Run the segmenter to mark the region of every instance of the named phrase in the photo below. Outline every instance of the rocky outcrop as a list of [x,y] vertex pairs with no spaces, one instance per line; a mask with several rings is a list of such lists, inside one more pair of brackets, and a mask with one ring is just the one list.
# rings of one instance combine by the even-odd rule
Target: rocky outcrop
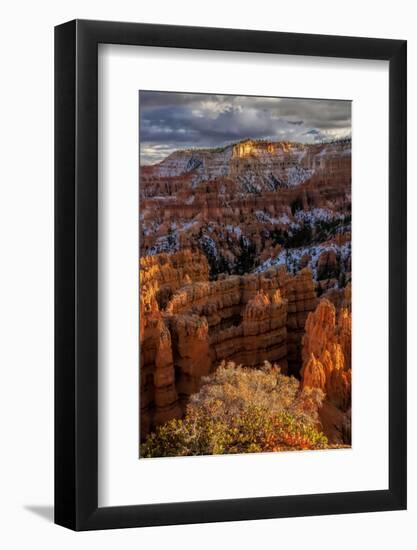
[[269,157],[280,156],[284,157],[284,155],[293,153],[299,156],[305,154],[305,150],[309,147],[301,144],[295,144],[291,142],[279,141],[281,142],[275,142],[263,140],[256,140],[248,139],[233,145],[232,151],[232,159],[254,157],[259,157],[267,159]]
[[[301,364],[300,343],[308,313],[315,308],[317,302],[311,271],[304,270],[295,276],[290,275],[282,268],[273,268],[264,273],[241,276],[234,276],[207,283],[198,283],[184,287],[173,296],[166,309],[167,313],[174,314],[191,312],[207,319],[209,329],[211,357],[213,365],[225,359],[248,365],[260,365],[266,360],[279,362],[286,373],[288,361],[291,367],[291,373],[298,374]],[[251,315],[262,305],[262,314],[267,316],[263,323],[251,321]],[[258,337],[249,338],[251,332]]]
[[[201,378],[207,375],[223,360],[229,360],[239,364],[256,367],[267,361],[280,365],[282,372],[286,373],[290,364],[293,373],[297,374],[302,363],[299,352],[306,316],[315,309],[316,299],[311,271],[305,270],[294,276],[289,274],[282,268],[271,268],[267,273],[233,276],[213,281],[196,282],[184,285],[173,294],[164,308],[154,300],[152,309],[141,308],[141,397],[142,437],[163,420],[180,416],[190,395],[199,391]],[[179,269],[183,270],[183,263],[178,263]],[[177,275],[169,280],[177,281]]]
[[140,418],[142,437],[150,431],[155,425],[163,423],[172,418],[179,418],[182,413],[178,403],[178,397],[175,380],[175,373],[173,360],[171,336],[170,332],[159,312],[150,312],[142,315],[142,327],[140,333],[140,407],[141,411]]
[[310,359],[312,355],[319,359],[329,346],[336,342],[336,312],[334,307],[327,299],[322,299],[313,313],[308,316],[305,327],[305,333],[302,344],[302,357],[304,365]]
[[[326,240],[333,235],[347,234],[350,230],[349,214],[351,199],[351,170],[350,141],[309,145],[293,143],[248,140],[219,149],[176,151],[157,165],[140,167],[141,214],[140,227],[140,244],[142,256],[167,252],[171,253],[188,248],[200,249],[209,259],[211,279],[223,272],[241,274],[249,272],[270,254],[277,254],[277,245],[283,244],[279,231],[286,231],[293,235],[297,229],[302,236],[307,230],[303,225],[304,218],[312,232],[312,237]],[[316,219],[314,212],[326,213],[327,219]],[[339,266],[340,270],[350,272],[349,266]],[[327,265],[323,258],[320,272]]]
[[168,301],[176,290],[186,284],[196,281],[207,280],[208,276],[208,265],[205,256],[198,252],[185,250],[174,254],[160,254],[155,256],[141,257],[140,262],[140,318],[139,322],[140,354],[140,383],[141,433],[146,434],[157,424],[161,424],[172,418],[180,417],[182,413],[179,401],[174,363],[174,347],[172,341],[172,332],[162,313]]
[[176,376],[175,381],[176,386],[183,408],[191,394],[198,392],[200,388],[201,378],[208,375],[211,369],[208,328],[207,320],[205,318],[190,314],[171,316],[167,319],[171,331],[173,344],[172,347]]
[[[158,164],[140,167],[140,252],[141,438],[157,425],[182,415],[190,395],[198,391],[202,379],[224,360],[255,367],[266,361],[280,364],[282,372],[302,378],[302,384],[321,388],[326,394],[326,422],[331,423],[341,413],[344,419],[350,406],[351,338],[350,288],[351,264],[350,234],[351,172],[350,140],[313,144],[247,140],[223,148],[177,151]],[[327,298],[318,304],[317,295]]]
[[302,360],[301,355],[301,343],[305,328],[307,316],[316,308],[317,300],[314,283],[311,271],[308,269],[303,269],[293,277],[283,268],[279,268],[278,273],[279,284],[283,296],[288,302],[288,309],[287,330],[288,336],[287,341],[289,374],[299,375]]
[[152,304],[155,299],[159,308],[163,309],[175,291],[186,284],[197,281],[208,281],[208,265],[206,257],[200,251],[193,251],[186,249],[174,254],[160,254],[153,256],[142,256],[140,260],[140,293],[143,307],[147,312],[156,307]]
[[350,313],[351,309],[351,284],[350,282],[343,288],[336,288],[334,287],[329,289],[324,293],[322,294],[321,298],[325,298],[329,300],[335,307],[337,312],[342,308],[347,309]]
[[352,365],[351,356],[352,328],[352,318],[351,314],[347,308],[343,307],[340,311],[338,318],[337,332],[338,336],[338,341],[341,347],[342,352],[344,359],[345,370],[350,370]]
[[[255,366],[263,364],[265,360],[279,364],[283,373],[287,371],[287,300],[282,298],[278,288],[270,297],[265,291],[261,290],[247,302],[243,315],[241,338],[235,340],[235,348],[227,358],[234,361],[238,364],[251,365]],[[218,357],[222,354],[218,344],[214,346]]]
[[322,299],[314,312],[309,314],[305,327],[305,334],[302,341],[302,353],[303,365],[301,372],[302,386],[318,387],[325,392],[328,400],[341,410],[346,410],[350,407],[351,391],[351,315],[345,307],[340,310],[338,317],[336,317],[336,310],[333,304],[326,299]]
[[350,139],[329,144],[315,144],[311,145],[281,141],[277,142],[248,139],[235,144],[220,148],[176,151],[158,164],[141,167],[142,193],[144,197],[163,196],[171,196],[185,190],[198,187],[205,182],[224,177],[238,182],[240,192],[251,193],[262,191],[275,191],[279,188],[285,188],[299,185],[310,179],[314,175],[332,175],[334,179],[348,168],[350,171]]
[[312,387],[321,389],[326,394],[326,399],[320,412],[322,427],[330,442],[335,444],[344,443],[350,444],[351,430],[350,408],[351,404],[351,314],[347,308],[341,308],[337,314],[335,306],[326,299],[322,299],[314,312],[309,315],[306,323],[302,349],[303,365],[301,372],[301,381],[302,387]]
[[317,279],[328,279],[332,277],[338,277],[340,270],[339,264],[336,253],[335,249],[331,249],[322,252],[319,257],[317,265]]

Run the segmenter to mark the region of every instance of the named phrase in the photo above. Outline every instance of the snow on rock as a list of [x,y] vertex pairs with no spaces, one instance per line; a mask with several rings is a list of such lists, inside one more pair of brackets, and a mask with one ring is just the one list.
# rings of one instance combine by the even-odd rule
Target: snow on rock
[[330,221],[333,219],[342,217],[339,215],[335,215],[331,210],[323,208],[314,208],[310,210],[300,210],[295,213],[294,217],[297,222],[309,222],[314,224],[318,221]]
[[176,252],[180,249],[179,241],[177,232],[173,232],[168,235],[159,237],[156,239],[155,243],[152,247],[148,249],[147,254],[150,255],[155,255],[163,252],[167,253],[171,253]]
[[255,214],[257,218],[260,222],[272,224],[276,225],[280,224],[282,225],[286,225],[290,224],[290,219],[287,214],[283,214],[278,217],[273,217],[264,211],[258,210],[255,213]]
[[179,229],[180,233],[181,232],[187,231],[198,225],[198,222],[196,221],[190,221],[192,222],[187,222],[183,223]]
[[242,231],[240,227],[238,226],[234,226],[229,224],[225,226],[227,227],[226,228],[229,233],[234,233],[239,239],[242,235]]
[[313,175],[314,170],[310,169],[306,169],[298,165],[288,167],[287,176],[287,183],[290,187],[299,185],[303,183]]
[[288,271],[295,272],[299,270],[301,258],[308,254],[311,258],[308,265],[312,270],[314,278],[317,279],[317,268],[318,260],[323,251],[327,251],[334,250],[343,262],[347,260],[351,254],[351,242],[341,245],[333,244],[321,244],[304,247],[288,249],[283,250],[274,258],[270,258],[264,262],[254,270],[257,273],[265,272],[271,267],[283,265],[287,267]]
[[213,258],[219,261],[220,257],[220,256],[218,251],[216,242],[210,237],[207,235],[203,235],[200,240],[201,245],[205,252],[206,252]]
[[193,180],[194,187],[201,181],[227,175],[229,168],[228,168],[232,153],[232,147],[225,147],[217,149],[207,150],[202,149],[177,151],[168,156],[168,157],[153,167],[155,174],[160,177],[171,177],[178,176],[184,173],[192,172],[196,174]]

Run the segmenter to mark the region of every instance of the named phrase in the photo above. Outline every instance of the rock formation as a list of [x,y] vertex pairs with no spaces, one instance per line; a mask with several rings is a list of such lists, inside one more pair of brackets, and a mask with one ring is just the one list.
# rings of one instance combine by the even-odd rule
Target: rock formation
[[[143,436],[157,424],[181,415],[190,395],[198,391],[202,378],[211,372],[221,361],[226,360],[249,366],[260,366],[267,360],[280,365],[283,373],[287,373],[289,365],[293,374],[298,374],[301,364],[300,348],[305,321],[309,312],[313,312],[317,301],[311,272],[306,269],[294,276],[287,273],[284,268],[272,268],[265,273],[232,276],[214,281],[201,281],[185,284],[174,292],[165,306],[156,300],[147,300],[153,307],[141,307],[140,335],[141,339],[141,412]],[[170,274],[157,285],[146,285],[147,296],[158,293],[169,280],[172,286],[184,276],[184,257],[190,259],[188,253],[177,258],[175,253],[169,262],[169,269],[156,269],[160,254],[155,256],[151,265],[152,272]],[[207,270],[189,268],[187,272],[197,278]],[[201,258],[196,258],[194,266],[204,264]],[[165,267],[167,258],[162,254],[161,260]],[[173,274],[171,269],[178,269],[182,274]],[[149,275],[143,275],[145,283]]]
[[317,299],[311,271],[306,268],[303,269],[294,276],[287,273],[285,269],[281,268],[278,271],[278,278],[283,297],[288,300],[288,312],[287,327],[288,337],[287,341],[289,373],[298,376],[301,364],[301,343],[305,328],[306,320],[310,312],[314,310],[317,304]]
[[351,355],[351,301],[350,290],[351,268],[351,140],[337,140],[331,143],[303,144],[248,139],[222,148],[175,151],[160,163],[140,168],[140,375],[141,438],[168,419],[181,417],[190,395],[199,390],[202,379],[224,360],[257,368],[266,360],[280,365],[283,373],[300,377],[303,385],[321,388],[327,395],[321,414],[323,428],[337,443],[349,430]]
[[142,315],[142,326],[140,334],[140,408],[141,434],[149,433],[154,425],[161,424],[172,418],[180,417],[182,413],[178,403],[178,396],[176,387],[172,348],[171,335],[159,312],[150,312]]
[[[284,262],[278,250],[296,247],[298,242],[308,245],[301,252],[300,263],[290,267],[298,270],[308,266],[312,268],[314,278],[325,278],[327,268],[335,273],[322,282],[323,291],[338,283],[338,278],[342,273],[344,285],[349,281],[350,266],[347,262],[351,252],[346,252],[342,262],[340,258],[343,235],[350,242],[351,163],[350,140],[338,141],[328,144],[307,145],[294,143],[247,140],[219,149],[176,151],[160,163],[141,167],[140,176],[141,203],[140,216],[140,244],[142,257],[163,252],[171,253],[186,249],[200,249],[209,260],[209,278],[216,278],[220,273],[243,274],[277,257],[277,265]],[[320,260],[311,257],[309,246],[326,242],[318,252],[325,253]],[[306,232],[310,232],[310,243],[306,237]]]
[[[320,388],[326,395],[327,403],[340,411],[345,412],[349,410],[351,403],[351,315],[347,308],[341,308],[337,316],[335,306],[326,299],[321,299],[315,311],[309,314],[305,326],[305,333],[302,340],[302,352],[303,366],[301,370],[302,387],[308,386]],[[342,426],[347,420],[344,415],[339,416],[339,436],[342,432]],[[328,405],[323,416],[329,415]]]
[[339,273],[340,269],[338,264],[336,252],[333,248],[322,252],[319,257],[317,267],[317,273],[318,279],[328,279],[332,277],[337,277]]
[[140,280],[141,298],[143,301],[142,307],[146,310],[150,310],[155,307],[151,304],[155,299],[159,307],[163,309],[175,291],[185,285],[194,281],[203,281],[208,280],[208,264],[205,256],[198,251],[192,251],[187,249],[174,254],[160,254],[157,256],[142,256],[140,260]]

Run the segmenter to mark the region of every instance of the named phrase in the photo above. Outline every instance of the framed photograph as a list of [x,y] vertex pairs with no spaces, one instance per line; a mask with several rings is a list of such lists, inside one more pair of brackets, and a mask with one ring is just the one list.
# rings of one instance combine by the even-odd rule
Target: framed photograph
[[406,41],[394,40],[76,20],[55,28],[55,523],[76,530],[86,530],[406,509]]

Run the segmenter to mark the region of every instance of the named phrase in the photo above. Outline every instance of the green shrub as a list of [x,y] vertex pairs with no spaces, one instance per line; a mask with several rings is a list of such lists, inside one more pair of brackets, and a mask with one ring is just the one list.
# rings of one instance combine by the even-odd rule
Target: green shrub
[[328,439],[318,430],[318,409],[324,397],[320,390],[308,388],[301,390],[298,382],[295,378],[282,375],[279,368],[266,363],[263,369],[237,367],[234,363],[222,363],[215,373],[205,379],[199,393],[191,397],[184,419],[172,420],[156,429],[141,446],[141,457],[155,457],[245,453],[326,448]]

